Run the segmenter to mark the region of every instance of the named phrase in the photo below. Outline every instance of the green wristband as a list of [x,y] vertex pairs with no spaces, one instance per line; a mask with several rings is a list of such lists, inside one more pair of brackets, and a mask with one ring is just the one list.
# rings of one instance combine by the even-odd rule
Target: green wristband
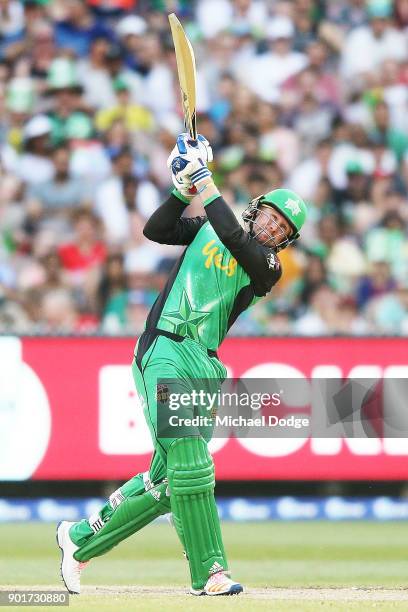
[[205,200],[204,199],[203,206],[205,207],[214,201],[215,199],[219,198],[221,194],[219,193],[215,194],[214,194]]
[[188,198],[182,194],[176,189],[178,188],[174,188],[171,193],[181,201],[186,204],[189,204],[190,202],[190,198]]

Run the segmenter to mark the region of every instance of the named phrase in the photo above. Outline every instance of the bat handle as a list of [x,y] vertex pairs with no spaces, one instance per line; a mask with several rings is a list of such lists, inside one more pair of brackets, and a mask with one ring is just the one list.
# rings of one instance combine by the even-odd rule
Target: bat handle
[[[190,129],[189,132],[189,140],[194,143],[197,143],[197,135],[195,131],[195,130]],[[191,194],[195,194],[197,193],[197,189],[194,185],[189,189],[189,193]]]
[[185,122],[186,127],[189,134],[190,140],[193,140],[191,141],[196,142],[197,140],[197,131],[195,123],[193,120],[189,126],[186,125],[187,122]]

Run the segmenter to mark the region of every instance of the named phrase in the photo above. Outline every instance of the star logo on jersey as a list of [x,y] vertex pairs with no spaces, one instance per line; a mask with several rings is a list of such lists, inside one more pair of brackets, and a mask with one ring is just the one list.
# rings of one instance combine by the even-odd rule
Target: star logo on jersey
[[292,215],[297,216],[300,212],[301,214],[301,209],[298,201],[290,198],[289,197],[285,203],[284,209],[285,208],[289,209],[292,214]]
[[162,314],[162,318],[173,325],[173,332],[182,336],[187,336],[195,340],[199,340],[199,334],[198,329],[204,320],[208,317],[210,313],[203,311],[194,311],[185,289],[182,294],[178,310]]

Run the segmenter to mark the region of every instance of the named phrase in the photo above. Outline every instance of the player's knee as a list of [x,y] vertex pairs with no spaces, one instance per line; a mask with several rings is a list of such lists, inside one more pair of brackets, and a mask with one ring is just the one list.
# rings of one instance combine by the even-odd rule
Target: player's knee
[[167,466],[170,490],[172,494],[194,494],[203,493],[212,490],[215,485],[213,460],[208,450],[206,442],[201,437],[186,437],[175,440],[170,446],[167,457]]

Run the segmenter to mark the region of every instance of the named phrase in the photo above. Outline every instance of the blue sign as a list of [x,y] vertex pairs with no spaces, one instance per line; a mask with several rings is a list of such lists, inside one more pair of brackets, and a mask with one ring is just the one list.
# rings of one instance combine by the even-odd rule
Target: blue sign
[[[408,500],[388,497],[360,498],[341,497],[307,498],[286,496],[274,498],[217,498],[218,511],[222,520],[238,522],[247,521],[283,520],[287,521],[306,520],[328,520],[332,521],[349,520],[377,520],[381,521],[400,520],[408,520]],[[65,499],[55,498],[23,499],[0,498],[0,523],[9,522],[24,522],[28,521],[55,522],[62,520],[76,521],[90,516],[99,511],[106,501],[102,498],[69,498]],[[164,516],[158,520],[165,520]]]

